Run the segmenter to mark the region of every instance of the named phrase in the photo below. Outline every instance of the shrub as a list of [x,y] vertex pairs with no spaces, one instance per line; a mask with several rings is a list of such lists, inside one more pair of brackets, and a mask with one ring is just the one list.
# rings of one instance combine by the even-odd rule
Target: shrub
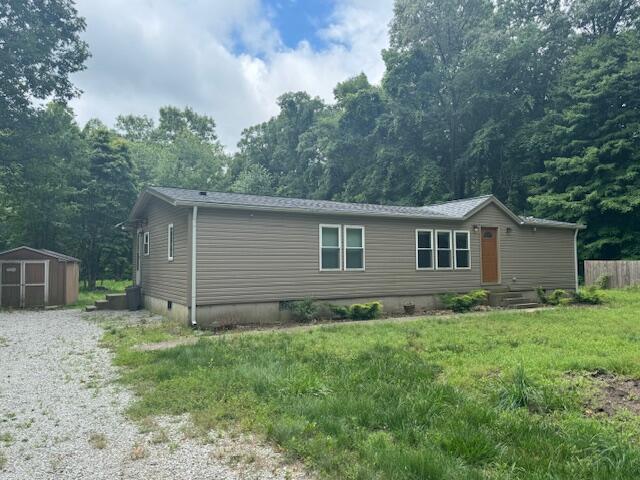
[[288,308],[291,312],[293,316],[296,321],[308,323],[318,318],[318,306],[313,299],[309,298],[305,298],[304,300],[298,301],[294,301],[289,303]]
[[536,293],[539,301],[542,304],[547,304],[548,302],[548,298],[545,290],[542,286],[538,286],[536,289]]
[[382,311],[383,304],[377,301],[364,304],[356,304],[352,305],[349,309],[349,318],[356,320],[364,320],[373,319],[379,316]]
[[593,305],[598,304],[602,304],[604,301],[604,296],[601,290],[594,286],[590,286],[578,290],[574,293],[573,300],[575,303],[584,304],[589,304]]
[[595,286],[600,289],[604,290],[609,288],[610,284],[611,277],[608,275],[602,275],[595,281]]
[[474,307],[483,303],[486,302],[488,293],[486,290],[481,289],[472,291],[466,294],[459,295],[453,294],[446,294],[442,296],[442,300],[445,307],[459,313],[460,312],[465,312],[469,311]]
[[350,311],[349,307],[341,305],[337,305],[329,304],[329,306],[331,313],[331,319],[347,319],[350,315]]

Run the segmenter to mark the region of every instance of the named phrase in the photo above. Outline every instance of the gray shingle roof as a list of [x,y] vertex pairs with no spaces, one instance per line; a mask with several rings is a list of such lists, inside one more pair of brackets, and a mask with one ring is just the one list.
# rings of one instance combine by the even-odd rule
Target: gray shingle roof
[[74,257],[56,252],[46,249],[38,249],[23,245],[19,247],[14,248],[1,252],[0,251],[0,255],[24,249],[43,254],[47,256],[52,257],[64,262],[80,262],[80,260]]
[[426,209],[431,212],[436,212],[443,215],[453,217],[464,218],[469,213],[485,203],[488,199],[492,198],[492,195],[484,195],[484,196],[462,199],[436,204],[428,205],[422,208]]
[[337,213],[370,214],[397,216],[410,216],[434,218],[449,218],[444,214],[420,207],[351,203],[269,196],[260,196],[234,193],[216,192],[207,192],[203,196],[199,191],[168,187],[150,187],[148,189],[176,202],[214,204],[218,205],[301,210],[307,210],[316,212]]
[[[419,207],[390,205],[352,203],[270,196],[261,196],[235,193],[219,192],[207,192],[171,187],[148,187],[147,191],[162,198],[175,205],[205,205],[225,207],[238,207],[274,210],[306,211],[315,213],[369,215],[392,217],[405,217],[450,220],[463,220],[487,203],[492,202],[496,204],[517,223],[567,228],[581,227],[570,223],[526,217],[519,217],[512,212],[491,195],[486,195]],[[136,203],[132,215],[140,204]]]

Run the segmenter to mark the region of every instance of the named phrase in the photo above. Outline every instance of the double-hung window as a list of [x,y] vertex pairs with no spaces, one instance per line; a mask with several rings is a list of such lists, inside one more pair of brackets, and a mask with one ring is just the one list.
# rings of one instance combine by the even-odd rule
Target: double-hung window
[[174,256],[174,225],[169,223],[167,231],[168,233],[167,239],[168,237],[167,250],[168,260],[173,262]]
[[470,235],[468,231],[454,231],[455,257],[455,269],[470,269]]
[[452,252],[451,231],[436,230],[436,269],[450,269],[453,267],[452,260]]
[[143,237],[143,252],[145,256],[148,256],[150,252],[150,239],[149,232],[144,232]]
[[422,230],[418,229],[416,232],[416,267],[418,270],[433,269],[433,234],[432,230]]
[[365,266],[364,227],[360,226],[350,226],[346,225],[344,229],[345,246],[344,251],[344,270],[364,270]]
[[341,269],[341,225],[320,225],[320,271],[336,271]]

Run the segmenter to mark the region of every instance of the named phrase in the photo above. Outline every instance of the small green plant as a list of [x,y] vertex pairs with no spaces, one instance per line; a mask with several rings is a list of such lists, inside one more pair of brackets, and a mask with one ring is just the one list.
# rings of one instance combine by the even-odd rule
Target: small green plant
[[352,305],[349,309],[350,317],[355,320],[365,320],[377,318],[380,314],[383,306],[381,302],[377,302],[377,301],[364,304],[356,304]]
[[350,310],[348,306],[330,304],[329,306],[331,313],[332,319],[340,319],[340,320],[349,318],[350,314]]
[[0,471],[3,471],[7,463],[7,458],[4,452],[0,451]]
[[478,289],[465,294],[458,295],[454,294],[446,294],[442,296],[442,300],[445,307],[458,313],[467,312],[476,306],[486,302],[488,294],[487,290]]
[[573,296],[573,302],[580,304],[586,304],[595,305],[604,303],[604,296],[602,291],[595,286],[590,286],[579,289],[575,292]]
[[106,448],[107,444],[107,440],[104,434],[100,433],[91,433],[89,438],[89,442],[94,448],[99,449],[101,450]]
[[304,300],[291,302],[289,305],[289,309],[293,316],[296,321],[306,323],[312,322],[318,318],[318,306],[312,298],[305,298]]
[[607,275],[602,275],[596,280],[595,285],[596,287],[603,290],[608,289],[610,286],[611,276]]
[[537,286],[536,289],[537,298],[541,304],[548,304],[548,299],[547,294],[545,290],[542,286]]
[[504,409],[515,409],[525,407],[531,410],[539,410],[543,402],[543,392],[529,377],[521,364],[516,367],[514,372],[501,381],[499,392],[499,406]]

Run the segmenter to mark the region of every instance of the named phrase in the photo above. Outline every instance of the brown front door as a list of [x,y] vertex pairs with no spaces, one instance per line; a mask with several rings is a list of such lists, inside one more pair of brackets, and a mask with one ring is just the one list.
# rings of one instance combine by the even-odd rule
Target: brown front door
[[481,227],[481,246],[482,268],[482,283],[489,284],[499,283],[499,270],[498,247],[497,239],[498,229],[495,227]]
[[0,294],[1,298],[1,306],[5,308],[19,308],[21,305],[21,263],[15,262],[17,263],[4,263],[0,264],[1,268],[1,290]]
[[37,263],[25,263],[24,298],[24,305],[26,308],[39,307],[45,306],[45,262],[39,262]]

